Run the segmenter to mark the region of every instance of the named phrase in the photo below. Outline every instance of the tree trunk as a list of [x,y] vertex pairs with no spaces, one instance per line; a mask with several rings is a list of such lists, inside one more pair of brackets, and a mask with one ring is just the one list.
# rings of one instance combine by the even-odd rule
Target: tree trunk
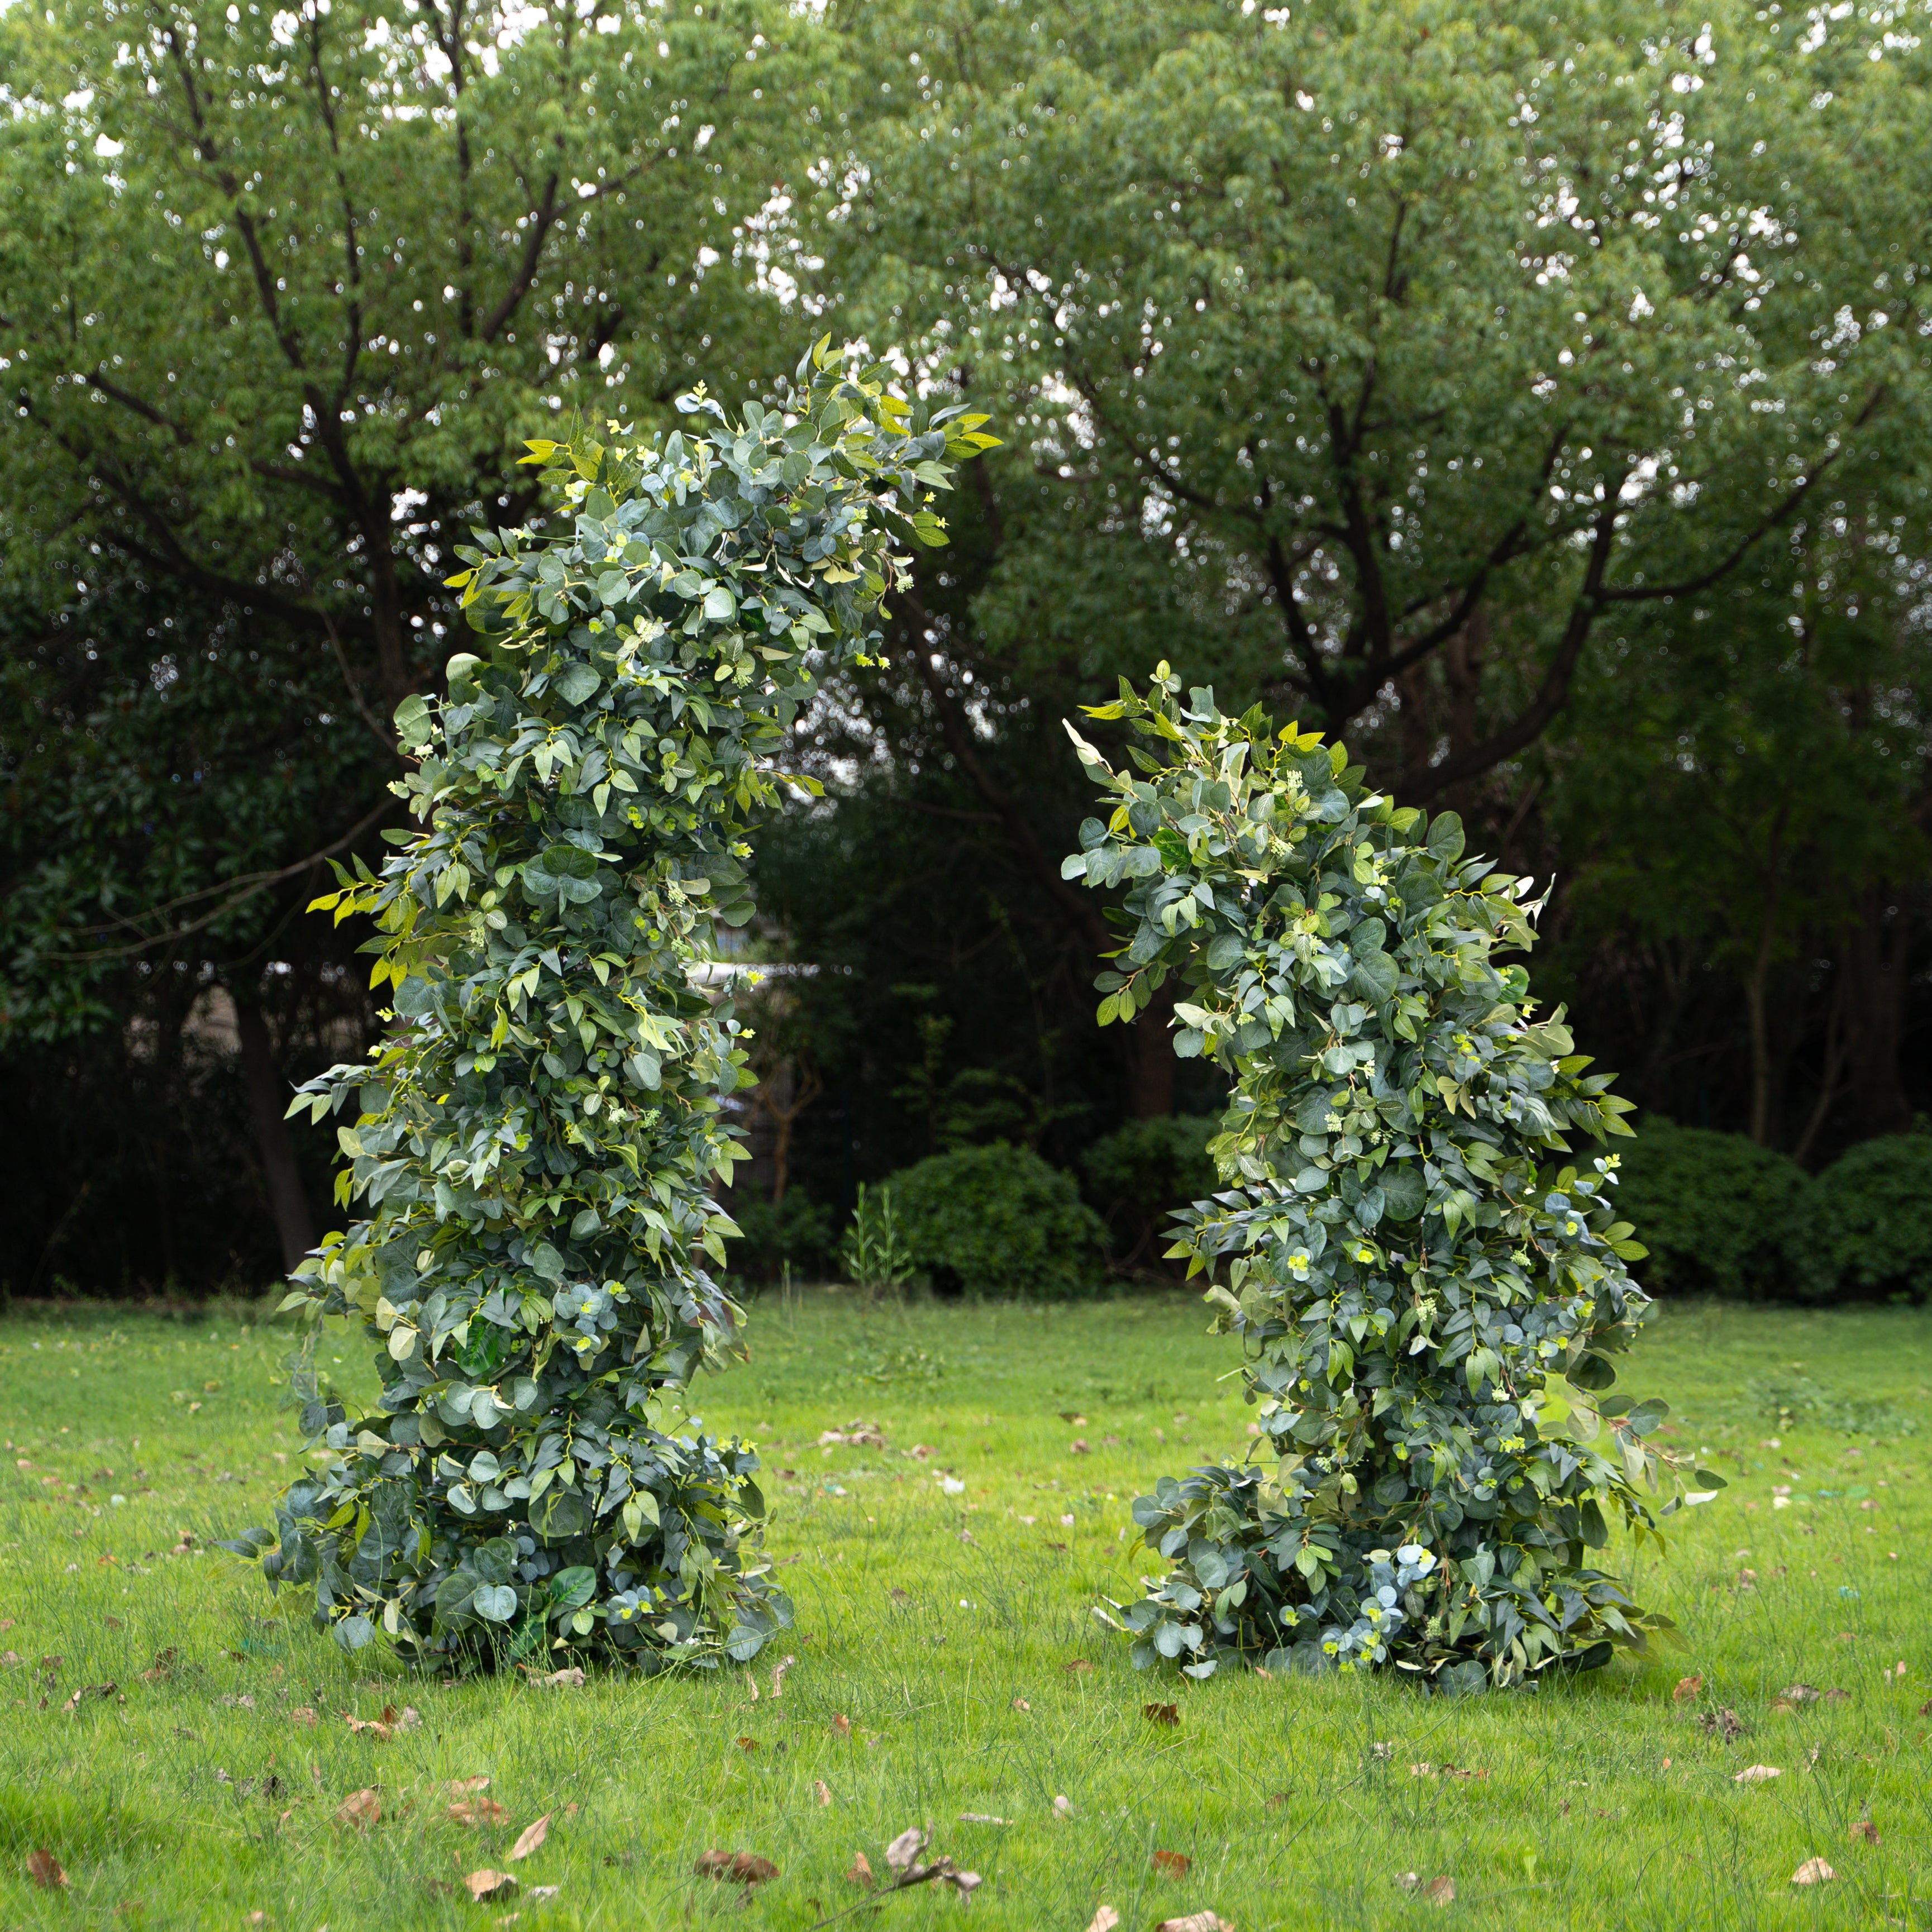
[[1846,999],[1845,1057],[1846,1075],[1843,1102],[1852,1138],[1861,1139],[1910,1130],[1912,1113],[1904,1089],[1899,1060],[1904,1027],[1910,923],[1902,896],[1881,884],[1861,894],[1856,922],[1848,933],[1841,964]]
[[235,1006],[240,1056],[260,1156],[283,1253],[284,1272],[290,1274],[315,1244],[314,1219],[301,1183],[293,1142],[284,1116],[290,1090],[278,1064],[274,1049],[255,987],[238,985],[230,988]]
[[1163,1118],[1173,1113],[1178,1064],[1172,1044],[1172,1024],[1177,989],[1172,979],[1155,994],[1150,1004],[1131,1022],[1133,1058],[1131,1099],[1134,1118],[1142,1120]]

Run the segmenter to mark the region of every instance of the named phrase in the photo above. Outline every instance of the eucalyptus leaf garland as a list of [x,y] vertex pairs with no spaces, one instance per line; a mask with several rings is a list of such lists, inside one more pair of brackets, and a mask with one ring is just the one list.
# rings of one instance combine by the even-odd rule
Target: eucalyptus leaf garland
[[375,919],[374,985],[391,987],[391,1028],[364,1066],[338,1066],[300,1090],[292,1112],[343,1114],[338,1198],[364,1216],[308,1258],[283,1306],[364,1323],[382,1388],[372,1412],[354,1417],[304,1352],[294,1364],[303,1431],[323,1454],[278,1500],[275,1522],[227,1546],[261,1560],[268,1580],[312,1591],[316,1620],[351,1650],[384,1634],[407,1654],[492,1664],[596,1652],[645,1667],[749,1659],[790,1615],[758,1551],[764,1511],[751,1447],[709,1436],[680,1401],[698,1368],[733,1346],[742,1314],[712,1274],[735,1229],[712,1191],[742,1156],[721,1105],[746,1078],[746,1029],[716,986],[715,926],[748,919],[745,836],[793,784],[775,764],[788,728],[835,670],[872,662],[880,599],[907,580],[909,546],[945,541],[930,503],[957,462],[991,445],[978,416],[908,405],[821,340],[779,397],[733,421],[702,389],[677,401],[690,426],[644,440],[532,442],[530,457],[562,508],[542,529],[482,532],[452,580],[482,645],[450,661],[447,698],[406,699],[396,724],[416,766],[396,788],[418,821],[377,874],[359,861],[316,905]]
[[1466,853],[1456,814],[1425,815],[1370,791],[1341,747],[1252,711],[1232,718],[1161,665],[1145,698],[1123,681],[1119,700],[1088,715],[1131,725],[1128,770],[1071,734],[1109,813],[1086,822],[1064,874],[1100,888],[1126,884],[1125,944],[1099,984],[1101,1023],[1130,1019],[1178,973],[1176,1052],[1213,1058],[1233,1077],[1232,1102],[1211,1148],[1224,1188],[1183,1213],[1174,1254],[1207,1280],[1217,1330],[1239,1337],[1258,1438],[1252,1457],[1163,1479],[1134,1506],[1146,1543],[1172,1566],[1138,1602],[1109,1606],[1144,1666],[1166,1660],[1202,1678],[1227,1659],[1302,1671],[1391,1666],[1448,1688],[1517,1683],[1553,1665],[1590,1667],[1668,1628],[1594,1564],[1614,1519],[1661,1544],[1658,1520],[1724,1486],[1652,1443],[1667,1406],[1608,1393],[1649,1302],[1624,1267],[1644,1252],[1613,1207],[1616,1157],[1572,1158],[1570,1137],[1626,1135],[1625,1103],[1576,1051],[1561,1009],[1539,1019],[1524,969],[1493,956],[1533,943],[1529,885]]

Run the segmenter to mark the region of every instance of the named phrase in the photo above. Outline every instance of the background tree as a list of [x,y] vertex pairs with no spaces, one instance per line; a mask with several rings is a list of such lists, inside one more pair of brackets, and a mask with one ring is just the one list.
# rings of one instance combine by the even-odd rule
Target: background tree
[[[394,705],[434,682],[447,647],[452,544],[472,522],[520,522],[537,505],[516,452],[536,425],[588,400],[621,419],[652,420],[698,370],[734,394],[766,370],[767,301],[729,266],[811,113],[811,36],[782,9],[731,1],[701,10],[386,0],[358,9],[110,3],[15,14],[0,28],[0,76],[13,109],[0,135],[0,347],[12,400],[0,497],[10,603],[34,613],[8,664],[7,1038],[56,1112],[64,1080],[92,1062],[76,1028],[148,1028],[165,1064],[186,1017],[219,986],[232,994],[252,1094],[334,1057],[304,1014],[324,1009],[355,1031],[369,1016],[338,949],[283,943],[324,855],[370,844],[390,806]],[[288,1258],[309,1244],[318,1159],[259,1106],[254,1155]],[[90,1087],[85,1111],[97,1122],[117,1111],[112,1090]],[[95,1173],[107,1150],[98,1131],[81,1137]],[[142,1122],[143,1139],[170,1132],[166,1109]]]

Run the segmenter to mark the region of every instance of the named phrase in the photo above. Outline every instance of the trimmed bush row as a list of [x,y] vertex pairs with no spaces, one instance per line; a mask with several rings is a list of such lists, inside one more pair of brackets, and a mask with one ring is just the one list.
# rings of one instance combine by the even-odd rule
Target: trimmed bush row
[[1743,1299],[1818,1301],[1888,1297],[1922,1304],[1932,1295],[1932,1137],[1916,1135],[1881,1138],[1859,1144],[1814,1178],[1786,1156],[1756,1146],[1742,1136],[1682,1126],[1660,1115],[1647,1119],[1624,1152],[1620,1206],[1651,1254],[1635,1270],[1652,1292],[1672,1294],[1708,1293]]

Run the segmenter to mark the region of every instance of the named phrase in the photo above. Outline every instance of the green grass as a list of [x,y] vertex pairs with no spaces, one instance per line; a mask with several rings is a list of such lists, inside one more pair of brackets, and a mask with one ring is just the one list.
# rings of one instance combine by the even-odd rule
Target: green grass
[[[1192,1299],[862,1316],[840,1297],[754,1310],[754,1359],[705,1388],[704,1418],[766,1444],[778,1516],[771,1539],[799,1612],[781,1698],[768,1656],[754,1672],[541,1692],[519,1684],[395,1681],[269,1610],[256,1576],[220,1555],[167,1553],[260,1521],[296,1450],[268,1381],[286,1338],[227,1316],[198,1322],[104,1314],[0,1324],[0,1645],[22,1660],[0,1674],[0,1924],[239,1927],[255,1912],[286,1932],[440,1924],[650,1932],[710,1923],[802,1929],[862,1898],[844,1874],[915,1821],[986,1883],[969,1907],[924,1892],[896,1895],[845,1923],[1082,1930],[1105,1901],[1128,1931],[1210,1909],[1238,1927],[1768,1928],[1932,1923],[1928,1447],[1932,1447],[1932,1323],[1922,1313],[1665,1310],[1625,1382],[1672,1400],[1681,1444],[1709,1450],[1734,1481],[1636,1573],[1640,1595],[1679,1619],[1686,1651],[1517,1696],[1432,1701],[1389,1681],[1154,1680],[1088,1614],[1144,1566],[1122,1537],[1132,1496],[1160,1473],[1242,1448],[1246,1418]],[[1880,1438],[1768,1422],[1746,1384],[1798,1378],[1894,1410]],[[433,1886],[505,1860],[518,1830],[548,1811],[548,1842],[516,1869],[554,1900],[477,1906]],[[759,1853],[781,1870],[750,1898],[692,1874],[707,1848]],[[441,1782],[486,1774],[508,1822],[476,1830],[447,1820]],[[346,1724],[392,1703],[416,1706],[422,1723],[382,1744]],[[379,1786],[384,1817],[365,1834],[334,1822],[344,1798]],[[64,1893],[34,1888],[25,1861],[45,1845],[70,1874]],[[888,1446],[819,1448],[820,1431],[876,1422]],[[1446,1910],[1400,1888],[1408,1871],[1455,1882]],[[1796,1681],[1850,1694],[1777,1713],[1772,1700]],[[1732,1740],[1701,1731],[1694,1714],[1727,1708],[1744,1728]],[[1808,1892],[1790,1874],[1821,1854],[1840,1876]],[[1178,1704],[1178,1729],[1143,1717],[1154,1696]],[[1754,1762],[1784,1773],[1755,1789],[1732,1781]],[[1184,1877],[1158,1874],[1156,1850],[1192,1861]],[[172,1673],[144,1682],[158,1652],[173,1648]],[[64,1712],[76,1688],[118,1686]],[[1423,1762],[1480,1774],[1417,1776]],[[1868,1814],[1882,1842],[1850,1837]]]

